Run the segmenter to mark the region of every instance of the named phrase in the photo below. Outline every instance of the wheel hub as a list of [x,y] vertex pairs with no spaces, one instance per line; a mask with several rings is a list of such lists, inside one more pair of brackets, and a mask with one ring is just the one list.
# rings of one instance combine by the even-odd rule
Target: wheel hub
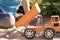
[[54,33],[52,32],[54,31],[48,30],[45,32],[45,36],[48,38],[49,38],[53,37]]
[[26,33],[27,37],[32,37],[33,35],[33,31],[31,30],[27,30]]

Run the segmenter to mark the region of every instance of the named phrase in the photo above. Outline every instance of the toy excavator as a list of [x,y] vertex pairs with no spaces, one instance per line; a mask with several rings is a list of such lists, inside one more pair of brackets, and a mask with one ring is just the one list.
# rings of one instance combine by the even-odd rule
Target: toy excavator
[[31,10],[26,13],[22,18],[17,21],[15,25],[17,29],[18,28],[20,27],[20,30],[23,26],[24,28],[24,32],[23,32],[25,37],[29,39],[33,38],[34,37],[36,33],[44,31],[43,32],[44,36],[49,39],[54,37],[55,33],[56,32],[60,32],[60,22],[59,17],[60,16],[56,15],[51,16],[51,18],[47,25],[42,26],[38,26],[28,27],[30,21],[36,17],[34,16],[37,16],[41,11],[38,5],[39,0],[32,6]]

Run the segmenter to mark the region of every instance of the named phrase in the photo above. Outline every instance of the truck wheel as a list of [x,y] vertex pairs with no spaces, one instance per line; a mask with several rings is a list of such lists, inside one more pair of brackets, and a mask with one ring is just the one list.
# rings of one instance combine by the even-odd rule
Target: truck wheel
[[35,35],[35,31],[33,29],[29,28],[25,30],[24,35],[27,39],[32,39]]
[[52,29],[49,29],[45,30],[44,34],[45,38],[50,39],[52,39],[54,37],[55,33],[56,32]]

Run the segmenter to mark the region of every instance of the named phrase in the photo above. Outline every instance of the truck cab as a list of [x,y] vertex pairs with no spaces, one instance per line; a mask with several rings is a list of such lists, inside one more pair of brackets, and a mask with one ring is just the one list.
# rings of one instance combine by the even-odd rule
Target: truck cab
[[53,27],[58,27],[59,25],[59,15],[53,15],[55,16],[51,16],[51,23]]

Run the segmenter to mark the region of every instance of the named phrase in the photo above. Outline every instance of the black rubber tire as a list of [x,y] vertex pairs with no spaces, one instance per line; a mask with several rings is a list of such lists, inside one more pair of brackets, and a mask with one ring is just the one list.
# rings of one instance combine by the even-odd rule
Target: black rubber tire
[[[44,33],[44,37],[48,39],[52,39],[54,37],[55,33],[55,31],[51,28],[49,28],[45,30]],[[50,33],[50,34],[49,35],[49,33]]]
[[[35,37],[35,31],[33,29],[29,28],[24,31],[24,36],[25,36],[25,38],[27,38],[27,39],[33,39]],[[32,32],[32,34],[29,33]],[[27,32],[29,32],[28,34]],[[30,30],[28,31],[28,30]],[[30,35],[29,34],[30,34]],[[28,36],[27,36],[28,35]]]

